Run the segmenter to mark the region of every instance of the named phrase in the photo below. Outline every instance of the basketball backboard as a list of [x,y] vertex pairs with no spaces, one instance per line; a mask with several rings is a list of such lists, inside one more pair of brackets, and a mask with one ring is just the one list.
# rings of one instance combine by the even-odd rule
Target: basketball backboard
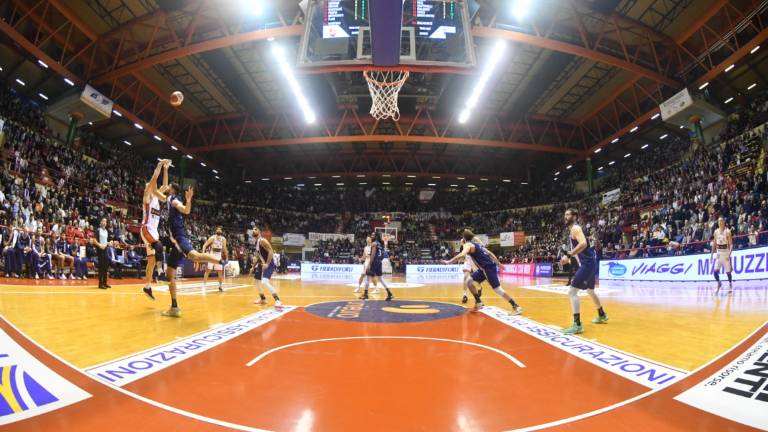
[[[464,0],[405,0],[403,4],[400,58],[400,65],[468,68],[475,66],[475,55],[472,41],[470,20],[467,4]],[[364,66],[372,64],[371,55],[371,43],[370,0],[310,0],[307,12],[307,20],[299,54],[299,67],[306,68],[332,66]]]

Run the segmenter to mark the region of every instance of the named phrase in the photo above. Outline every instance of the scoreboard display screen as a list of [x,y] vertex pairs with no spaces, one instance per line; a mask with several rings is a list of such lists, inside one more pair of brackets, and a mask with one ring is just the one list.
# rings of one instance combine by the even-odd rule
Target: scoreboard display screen
[[[417,29],[417,38],[444,39],[457,34],[457,28],[462,28],[462,17],[459,9],[460,5],[454,0],[405,0],[403,8],[403,27],[413,27]],[[344,38],[358,35],[361,26],[370,26],[369,15],[369,6],[370,0],[326,0],[324,4],[322,30],[322,38]]]
[[[470,0],[382,0],[402,3],[401,64],[415,64],[458,67],[462,68],[474,66],[475,60],[469,15]],[[311,0],[307,12],[308,19],[299,54],[299,65],[303,67],[371,64],[371,29],[372,25],[370,12],[371,0]]]

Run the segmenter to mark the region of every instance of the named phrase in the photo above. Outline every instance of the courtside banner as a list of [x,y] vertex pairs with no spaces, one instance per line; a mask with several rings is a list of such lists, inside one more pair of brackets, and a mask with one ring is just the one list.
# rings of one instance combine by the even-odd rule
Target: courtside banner
[[306,238],[303,234],[288,233],[284,233],[282,237],[282,244],[285,246],[304,246]]
[[461,275],[463,270],[463,265],[414,265],[410,264],[406,266],[406,276],[425,275]]
[[[670,281],[712,281],[716,256],[709,254],[696,254],[698,255],[670,256],[651,258],[615,260],[604,260],[600,262],[600,269],[599,276],[601,280]],[[768,279],[768,247],[734,250],[731,257],[734,280]],[[727,280],[723,274],[722,279]]]
[[363,264],[331,264],[309,263],[301,263],[301,271],[302,275],[309,274],[334,275],[342,275],[346,274],[355,275],[360,275],[363,271]]
[[530,263],[525,264],[505,264],[501,265],[501,275],[509,275],[530,276],[534,274],[534,264]]
[[768,430],[768,333],[765,333],[758,341],[727,365],[716,373],[705,380],[675,397],[676,400],[705,411],[761,430]]
[[266,323],[282,316],[296,308],[293,306],[285,306],[280,310],[271,308],[232,322],[176,341],[116,360],[86,369],[87,373],[99,379],[118,386],[123,386],[181,362],[235,338]]
[[0,426],[36,416],[48,412],[76,403],[92,396],[57,374],[27,352],[2,330],[0,330]]
[[495,307],[485,307],[480,311],[486,315],[568,353],[617,375],[652,389],[665,387],[674,383],[686,376],[686,372],[663,365],[572,335],[564,335],[562,332],[523,317],[510,315],[508,311]]

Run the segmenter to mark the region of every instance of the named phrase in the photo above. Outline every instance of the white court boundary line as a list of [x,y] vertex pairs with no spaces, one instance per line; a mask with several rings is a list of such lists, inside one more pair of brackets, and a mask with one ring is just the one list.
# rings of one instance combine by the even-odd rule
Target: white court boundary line
[[413,336],[357,336],[353,337],[343,337],[331,338],[308,340],[284,345],[268,350],[246,363],[246,366],[249,367],[271,354],[281,350],[303,345],[316,343],[337,341],[350,340],[389,339],[410,340],[421,340],[445,342],[463,344],[481,348],[494,352],[506,358],[514,363],[521,368],[526,368],[525,364],[520,361],[510,354],[496,348],[485,345],[472,342],[451,339]]
[[[680,382],[678,381],[638,395],[634,397],[618,403],[585,413],[563,419],[537,425],[510,430],[510,432],[524,432],[535,431],[566,424],[581,420],[611,411],[650,396]],[[682,379],[686,379],[711,365],[736,349],[736,347],[742,344],[747,340],[759,332],[768,322],[767,320],[764,323],[738,342],[705,364],[690,372],[688,376]]]

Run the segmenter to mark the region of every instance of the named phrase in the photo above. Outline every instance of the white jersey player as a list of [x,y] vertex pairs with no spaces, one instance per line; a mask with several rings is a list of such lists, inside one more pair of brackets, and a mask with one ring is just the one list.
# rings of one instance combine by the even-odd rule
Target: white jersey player
[[[227,243],[226,239],[223,235],[223,230],[221,226],[218,226],[214,235],[208,238],[203,247],[203,252],[207,252],[209,248],[211,254],[221,260],[222,258],[227,259]],[[204,273],[203,290],[205,293],[205,289],[211,270],[216,270],[218,277],[218,288],[219,292],[223,292],[224,270],[222,264],[216,264],[206,263],[206,268]]]
[[[145,246],[146,250],[147,262],[145,270],[145,280],[146,284],[142,291],[154,301],[151,284],[153,279],[153,274],[157,261],[156,256],[162,253],[162,244],[160,240],[158,227],[160,222],[161,214],[160,201],[165,202],[167,198],[164,194],[168,187],[168,169],[170,165],[170,160],[164,159],[159,161],[150,180],[145,186],[142,203],[143,216],[140,231],[140,236]],[[161,170],[163,171],[163,185],[158,189],[157,183]]]
[[[363,269],[359,277],[358,284],[357,288],[354,291],[354,293],[358,293],[361,291],[363,282],[368,277],[366,274],[366,269],[370,266],[371,245],[371,241],[370,237],[366,237],[366,246],[364,247],[363,254],[358,260],[363,264]],[[378,293],[379,290],[378,285],[375,281],[373,293]]]
[[733,291],[732,278],[732,269],[731,256],[733,249],[733,239],[730,229],[726,227],[724,217],[718,218],[718,227],[713,234],[713,253],[717,254],[714,270],[714,276],[717,283],[717,288],[716,293],[718,293],[722,285],[720,278],[720,269],[724,267],[729,281],[729,293]]
[[[479,269],[479,268],[470,255],[466,255],[464,258],[463,268],[462,270],[464,275],[463,284],[463,288],[464,290],[462,300],[462,304],[466,304],[468,301],[468,294],[467,281],[471,278],[471,274]],[[462,237],[461,242],[462,248],[465,243],[465,241]],[[483,290],[480,286],[479,291]]]

